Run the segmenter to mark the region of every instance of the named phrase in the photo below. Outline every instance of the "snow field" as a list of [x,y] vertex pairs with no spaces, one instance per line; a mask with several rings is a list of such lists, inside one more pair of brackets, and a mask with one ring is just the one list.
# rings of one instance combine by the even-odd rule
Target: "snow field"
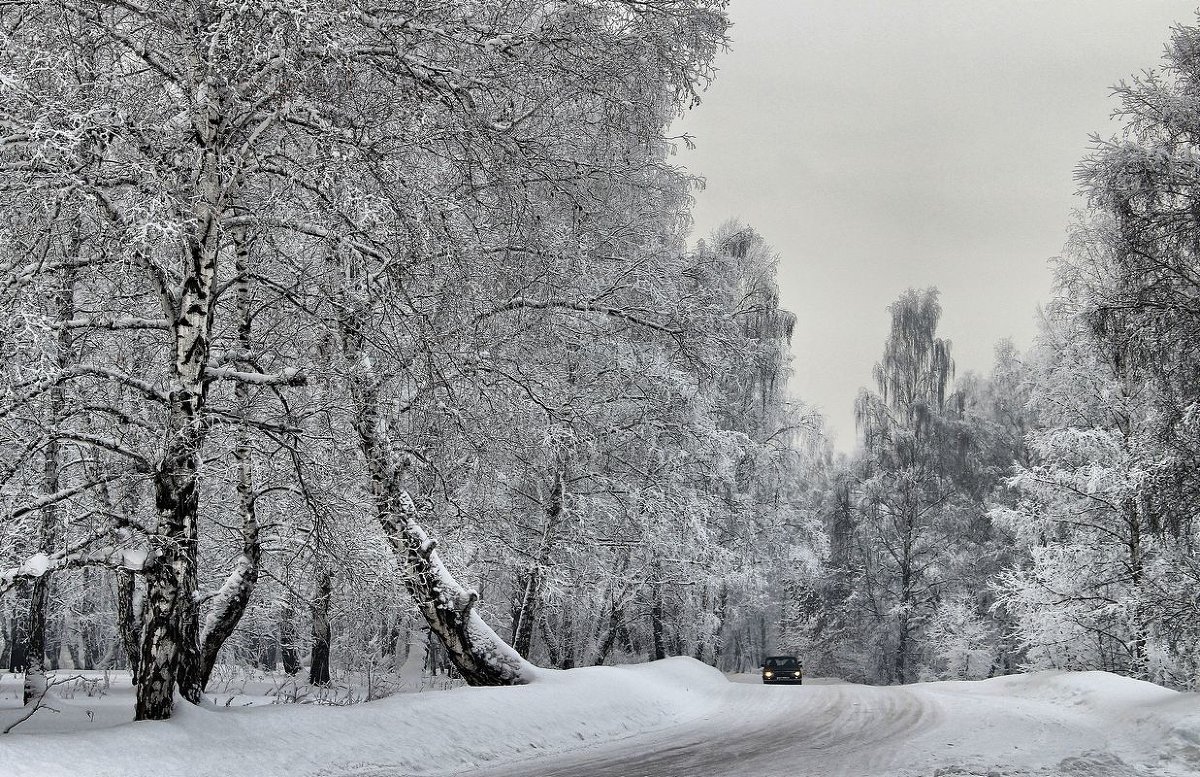
[[[357,705],[270,704],[269,688],[232,686],[206,708],[180,704],[176,718],[167,723],[129,723],[133,695],[117,674],[104,695],[82,682],[57,687],[56,714],[45,711],[0,740],[0,777],[103,777],[252,775],[256,777],[405,777],[412,775],[615,777],[797,777],[1193,777],[1200,774],[1200,697],[1101,672],[1075,673],[1045,672],[972,682],[945,682],[874,688],[818,678],[801,686],[763,687],[753,675],[729,678],[692,659],[676,658],[644,665],[537,671],[533,684],[514,688],[460,688],[404,694]],[[14,675],[0,683],[0,725],[16,714]]]

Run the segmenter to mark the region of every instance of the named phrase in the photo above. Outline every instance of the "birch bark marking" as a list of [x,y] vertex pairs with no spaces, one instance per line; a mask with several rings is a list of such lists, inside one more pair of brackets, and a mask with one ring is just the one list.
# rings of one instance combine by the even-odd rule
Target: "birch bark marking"
[[[196,704],[201,700],[202,686],[197,599],[199,479],[207,392],[206,373],[215,305],[214,292],[219,252],[221,196],[218,143],[221,108],[215,82],[198,57],[193,66],[195,84],[191,119],[199,147],[199,161],[190,222],[182,245],[184,270],[172,322],[174,355],[163,456],[154,477],[158,527],[150,539],[152,562],[146,572],[146,615],[140,664],[142,673],[137,696],[136,720],[160,720],[170,718],[176,684],[183,698]],[[208,26],[203,4],[199,21],[202,29]]]

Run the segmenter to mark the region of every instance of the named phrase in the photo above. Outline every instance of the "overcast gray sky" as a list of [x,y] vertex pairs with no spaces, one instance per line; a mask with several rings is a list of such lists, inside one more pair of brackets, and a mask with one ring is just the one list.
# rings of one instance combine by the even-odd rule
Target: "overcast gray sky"
[[842,451],[854,448],[853,400],[861,386],[868,386],[890,324],[886,308],[906,287],[938,286],[942,293],[942,336],[951,338],[958,370],[990,371],[994,343],[1008,336],[1022,349],[1033,341],[1036,306],[1050,296],[1048,260],[1062,249],[1072,210],[1081,207],[1072,170],[1088,148],[1089,133],[1113,134],[1111,84],[1159,63],[1172,23],[1196,21],[1195,0],[731,0],[733,49],[719,59],[720,74],[699,107],[675,126],[698,142],[696,151],[679,150],[678,162],[707,178],[708,188],[697,194],[694,237],[702,236],[731,216],[753,225],[779,253],[783,304],[797,314],[793,392],[826,414]]

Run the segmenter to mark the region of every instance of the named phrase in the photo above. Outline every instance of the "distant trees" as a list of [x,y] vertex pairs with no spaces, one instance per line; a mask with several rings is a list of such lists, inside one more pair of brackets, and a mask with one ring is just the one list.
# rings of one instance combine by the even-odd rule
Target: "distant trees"
[[1020,396],[1014,396],[1011,347],[998,349],[996,373],[988,381],[969,374],[955,381],[949,341],[937,336],[941,310],[936,289],[906,291],[890,308],[892,323],[881,360],[875,367],[876,391],[862,390],[855,406],[863,447],[851,462],[831,462],[822,477],[826,485],[815,493],[815,505],[823,520],[827,545],[820,570],[799,609],[822,669],[872,680],[901,683],[934,677],[976,678],[1004,670],[1010,658],[987,586],[1003,560],[1004,537],[992,525],[986,504],[1021,446]]
[[[928,322],[937,320],[930,299],[909,293],[893,308],[894,330],[877,373],[880,391],[859,399],[865,448],[856,461],[830,470],[819,502],[830,543],[809,612],[811,633],[839,646],[824,656],[833,665],[856,667],[865,677],[903,682],[914,659],[926,676],[971,676],[990,661],[989,673],[1017,667],[1108,670],[1183,687],[1197,684],[1197,496],[1199,319],[1194,302],[1200,292],[1200,219],[1194,206],[1197,185],[1200,27],[1178,27],[1166,51],[1163,68],[1116,87],[1126,128],[1120,139],[1099,141],[1078,170],[1091,204],[1056,264],[1056,296],[1044,311],[1039,339],[1026,357],[1002,347],[991,379],[961,378],[949,393],[942,355]],[[895,656],[891,667],[859,660],[855,643],[873,644],[875,654]]]

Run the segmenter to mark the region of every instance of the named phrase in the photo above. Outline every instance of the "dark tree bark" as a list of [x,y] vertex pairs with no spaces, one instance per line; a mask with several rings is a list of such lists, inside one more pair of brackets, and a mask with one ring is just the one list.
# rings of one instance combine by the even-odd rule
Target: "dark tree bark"
[[45,663],[46,609],[49,597],[50,575],[45,574],[33,581],[28,613],[26,617],[25,634],[25,670],[23,688],[23,705],[27,705],[44,694],[47,686],[45,671]]
[[[44,694],[47,686],[45,661],[46,653],[46,620],[53,575],[47,572],[33,581],[26,626],[26,663],[22,702],[27,705]],[[47,426],[49,435],[44,452],[43,486],[45,494],[56,494],[61,488],[59,424],[63,413],[64,396],[61,385],[55,385],[48,393]],[[38,552],[50,555],[56,550],[59,519],[59,509],[55,503],[41,509],[41,523],[38,535]],[[75,310],[74,297],[75,275],[73,271],[66,271],[57,294],[55,315],[60,322],[73,319]],[[56,346],[56,362],[59,369],[64,370],[68,367],[74,347],[72,331],[64,326],[58,330]],[[71,253],[78,254],[79,246],[77,239]]]
[[289,602],[285,602],[280,614],[279,633],[279,642],[282,666],[286,674],[293,676],[300,672],[301,666],[297,649],[294,621],[295,613]]
[[329,616],[330,603],[332,596],[332,574],[324,570],[318,577],[317,587],[312,603],[312,656],[309,677],[310,685],[324,686],[330,683],[329,663],[330,659],[331,627]]
[[29,607],[28,603],[32,595],[32,583],[25,582],[18,584],[15,588],[15,596],[14,615],[11,620],[8,638],[9,650],[8,649],[9,672],[16,674],[25,672],[27,665],[27,659],[26,655],[28,619],[17,613],[28,612]]
[[661,660],[666,658],[666,648],[664,640],[664,613],[662,589],[662,582],[658,580],[652,581],[650,617],[651,624],[653,655],[654,660]]
[[118,569],[115,573],[117,591],[116,596],[118,629],[120,641],[128,661],[133,682],[135,686],[139,681],[140,652],[138,639],[141,629],[140,608],[136,599],[136,579],[133,573],[125,569]]

